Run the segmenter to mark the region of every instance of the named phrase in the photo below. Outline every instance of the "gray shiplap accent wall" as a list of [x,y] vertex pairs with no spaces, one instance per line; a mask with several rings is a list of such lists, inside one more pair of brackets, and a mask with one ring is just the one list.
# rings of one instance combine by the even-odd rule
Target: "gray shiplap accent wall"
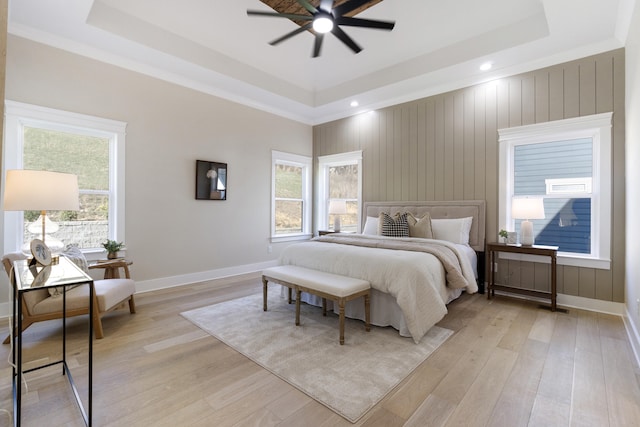
[[[314,127],[314,157],[357,150],[363,151],[363,201],[459,200],[483,199],[487,201],[487,241],[497,241],[498,223],[498,153],[497,129],[613,111],[613,129],[612,230],[611,271],[569,266],[558,266],[558,291],[565,294],[617,302],[624,302],[624,252],[625,242],[624,211],[624,50],[620,49],[574,61],[386,108]],[[549,268],[544,264],[501,260],[498,277],[500,281],[540,289],[549,289]]]

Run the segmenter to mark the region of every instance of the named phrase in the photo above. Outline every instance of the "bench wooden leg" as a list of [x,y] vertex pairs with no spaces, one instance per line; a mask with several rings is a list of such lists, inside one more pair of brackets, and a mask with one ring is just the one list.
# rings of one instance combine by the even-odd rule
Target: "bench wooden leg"
[[322,298],[322,302],[323,316],[327,317],[327,300],[326,298]]
[[369,332],[370,330],[370,298],[369,294],[365,294],[364,296],[365,310],[365,323],[366,331]]
[[290,287],[288,287],[288,303],[291,304],[292,302],[292,288]]
[[339,337],[340,345],[344,345],[344,339],[345,317],[345,302],[344,298],[340,298],[338,301],[339,307]]
[[129,304],[130,313],[135,314],[136,312],[134,297],[134,295],[131,295],[128,302]]
[[262,276],[263,288],[263,311],[267,311],[267,286],[268,280],[264,277],[266,276]]
[[296,312],[295,325],[298,326],[300,325],[300,306],[301,290],[298,288],[296,288]]

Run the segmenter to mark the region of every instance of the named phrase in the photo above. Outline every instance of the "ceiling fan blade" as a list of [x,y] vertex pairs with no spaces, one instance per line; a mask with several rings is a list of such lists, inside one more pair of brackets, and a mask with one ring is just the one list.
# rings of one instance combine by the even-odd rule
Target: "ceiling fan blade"
[[340,27],[336,25],[331,31],[334,35],[350,48],[357,54],[363,49],[350,38]]
[[352,26],[357,27],[363,27],[376,29],[391,30],[395,27],[395,22],[388,21],[374,20],[342,16],[342,17],[335,18],[334,22],[338,25]]
[[274,46],[294,36],[310,29],[312,25],[312,23],[308,23],[272,41],[268,43]]
[[318,10],[310,3],[306,0],[297,0],[298,4],[299,4],[306,9],[309,13],[314,14],[318,12]]
[[364,5],[371,0],[351,0],[337,6],[333,9],[333,13],[336,17],[345,15],[354,10]]
[[308,15],[292,14],[264,11],[251,10],[247,10],[247,15],[267,16],[270,17],[282,17],[287,18],[293,20],[313,20],[313,16]]
[[319,9],[325,12],[330,13],[331,13],[334,1],[332,0],[321,0],[319,7]]
[[312,57],[318,57],[320,54],[321,49],[324,37],[324,33],[317,33],[315,39],[313,53]]

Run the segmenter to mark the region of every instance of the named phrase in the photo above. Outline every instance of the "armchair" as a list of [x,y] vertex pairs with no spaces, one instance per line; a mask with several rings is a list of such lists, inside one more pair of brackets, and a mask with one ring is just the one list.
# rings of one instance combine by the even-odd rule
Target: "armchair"
[[[115,270],[122,269],[124,273],[124,278],[102,279],[94,280],[94,297],[92,301],[94,317],[93,321],[95,337],[100,339],[104,336],[101,319],[104,314],[123,306],[128,301],[130,313],[135,313],[134,295],[135,291],[135,282],[131,279],[127,262],[119,260],[91,265],[90,269],[98,268]],[[43,321],[62,318],[62,298],[50,294],[47,289],[26,292],[23,299],[22,311],[23,315],[22,324],[24,330],[33,323]],[[89,286],[85,284],[67,291],[67,317],[89,314]],[[21,253],[11,253],[5,255],[2,259],[5,271],[11,278],[11,273],[13,261],[27,258]],[[10,339],[10,335],[2,343],[7,344]]]

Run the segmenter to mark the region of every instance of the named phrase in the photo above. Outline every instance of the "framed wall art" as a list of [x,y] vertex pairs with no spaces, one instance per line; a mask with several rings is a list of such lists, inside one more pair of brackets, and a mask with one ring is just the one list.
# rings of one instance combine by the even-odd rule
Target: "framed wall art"
[[227,163],[198,160],[196,162],[196,200],[226,200],[227,194]]

